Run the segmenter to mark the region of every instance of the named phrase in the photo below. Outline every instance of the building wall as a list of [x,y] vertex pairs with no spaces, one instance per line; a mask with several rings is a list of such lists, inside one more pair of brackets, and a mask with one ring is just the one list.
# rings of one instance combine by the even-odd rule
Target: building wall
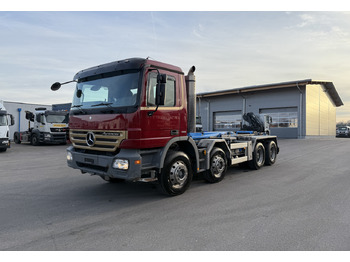
[[308,85],[306,88],[306,136],[336,136],[336,107],[332,103],[328,96],[321,85]]
[[[28,121],[25,117],[25,111],[35,111],[35,108],[41,107],[45,107],[49,110],[53,109],[51,105],[33,104],[22,103],[16,102],[12,102],[4,101],[4,106],[5,106],[8,113],[13,115],[15,119],[15,125],[11,126],[10,127],[10,137],[12,141],[13,139],[14,132],[19,131],[26,131],[28,128]],[[20,107],[21,111],[19,112],[18,110]]]
[[296,120],[297,122],[295,127],[283,127],[283,125],[271,128],[271,134],[276,135],[279,137],[293,138],[297,138],[300,132],[299,127],[305,126],[303,117],[300,118],[302,111],[299,110],[300,104],[300,91],[296,88],[287,88],[244,93],[242,95],[234,94],[223,96],[216,96],[204,98],[197,100],[197,115],[201,116],[204,131],[211,131],[215,130],[214,120],[216,115],[219,113],[223,115],[229,111],[235,114],[238,112],[245,113],[252,112],[255,114],[265,113],[267,114],[272,113],[277,116],[276,112],[281,112],[280,119],[282,119],[285,112],[295,111]]

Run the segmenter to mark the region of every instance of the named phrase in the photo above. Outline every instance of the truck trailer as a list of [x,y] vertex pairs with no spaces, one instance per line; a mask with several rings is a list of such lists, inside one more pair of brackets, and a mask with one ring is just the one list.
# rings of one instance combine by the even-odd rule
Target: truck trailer
[[204,179],[210,183],[220,182],[224,177],[228,166],[245,163],[252,169],[256,170],[266,165],[274,165],[279,149],[276,136],[259,133],[255,131],[229,132],[196,132],[196,102],[194,66],[192,66],[186,76],[179,67],[153,60],[140,58],[131,58],[97,66],[80,71],[74,76],[73,80],[63,83],[56,82],[50,87],[54,92],[64,84],[76,81],[69,121],[69,134],[72,145],[67,148],[67,162],[68,166],[86,173],[99,176],[103,179],[110,182],[133,181],[156,182],[163,193],[173,196],[184,193],[189,187],[194,175],[203,174]]
[[[28,130],[21,132],[14,132],[14,141],[17,145],[23,142],[27,142],[35,146],[42,144],[66,144],[68,136],[68,126],[69,112],[65,111],[58,111],[48,110],[45,108],[35,108],[35,112],[25,111],[25,116],[28,121]],[[30,124],[33,123],[33,126]]]
[[4,105],[3,101],[0,101],[0,152],[4,152],[11,146],[10,137],[10,133],[9,126],[15,125],[14,124],[14,119],[12,115],[8,113]]

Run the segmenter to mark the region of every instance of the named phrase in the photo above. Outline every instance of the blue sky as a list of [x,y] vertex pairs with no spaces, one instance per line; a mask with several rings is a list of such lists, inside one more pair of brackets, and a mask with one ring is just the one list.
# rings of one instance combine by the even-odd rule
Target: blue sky
[[0,16],[0,100],[48,104],[71,102],[74,85],[63,86],[58,92],[51,92],[50,87],[53,82],[71,80],[77,71],[95,65],[131,57],[148,57],[179,66],[186,72],[192,65],[196,66],[197,92],[203,92],[236,88],[255,85],[307,79],[332,81],[345,105],[337,109],[337,121],[350,119],[350,90],[349,86],[350,68],[350,12],[326,12],[296,11],[223,12],[177,12],[173,11],[161,12],[148,11],[96,12],[13,12],[1,11]]

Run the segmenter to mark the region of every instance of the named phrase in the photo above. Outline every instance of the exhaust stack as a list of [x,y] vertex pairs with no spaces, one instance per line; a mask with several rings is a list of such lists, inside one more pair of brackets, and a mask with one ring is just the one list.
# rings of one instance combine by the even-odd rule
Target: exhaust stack
[[189,71],[187,76],[185,76],[186,85],[187,97],[187,111],[188,115],[187,122],[187,132],[190,133],[195,133],[196,131],[196,99],[195,80],[195,76],[194,74],[195,70],[195,66],[192,66]]

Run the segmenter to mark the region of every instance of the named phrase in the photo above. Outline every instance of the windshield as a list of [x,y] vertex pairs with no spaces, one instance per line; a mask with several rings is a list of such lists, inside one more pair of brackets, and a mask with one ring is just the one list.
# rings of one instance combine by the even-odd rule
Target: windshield
[[6,115],[0,115],[0,126],[7,126],[7,120]]
[[74,96],[72,106],[72,110],[93,109],[91,108],[99,109],[97,108],[124,107],[128,107],[136,105],[138,90],[139,71],[135,73],[130,73],[124,74],[88,81],[78,83]]
[[345,127],[340,127],[339,130],[344,131],[348,129]]
[[68,118],[69,120],[68,114],[66,115],[47,115],[46,117],[46,121],[49,123],[68,123]]

